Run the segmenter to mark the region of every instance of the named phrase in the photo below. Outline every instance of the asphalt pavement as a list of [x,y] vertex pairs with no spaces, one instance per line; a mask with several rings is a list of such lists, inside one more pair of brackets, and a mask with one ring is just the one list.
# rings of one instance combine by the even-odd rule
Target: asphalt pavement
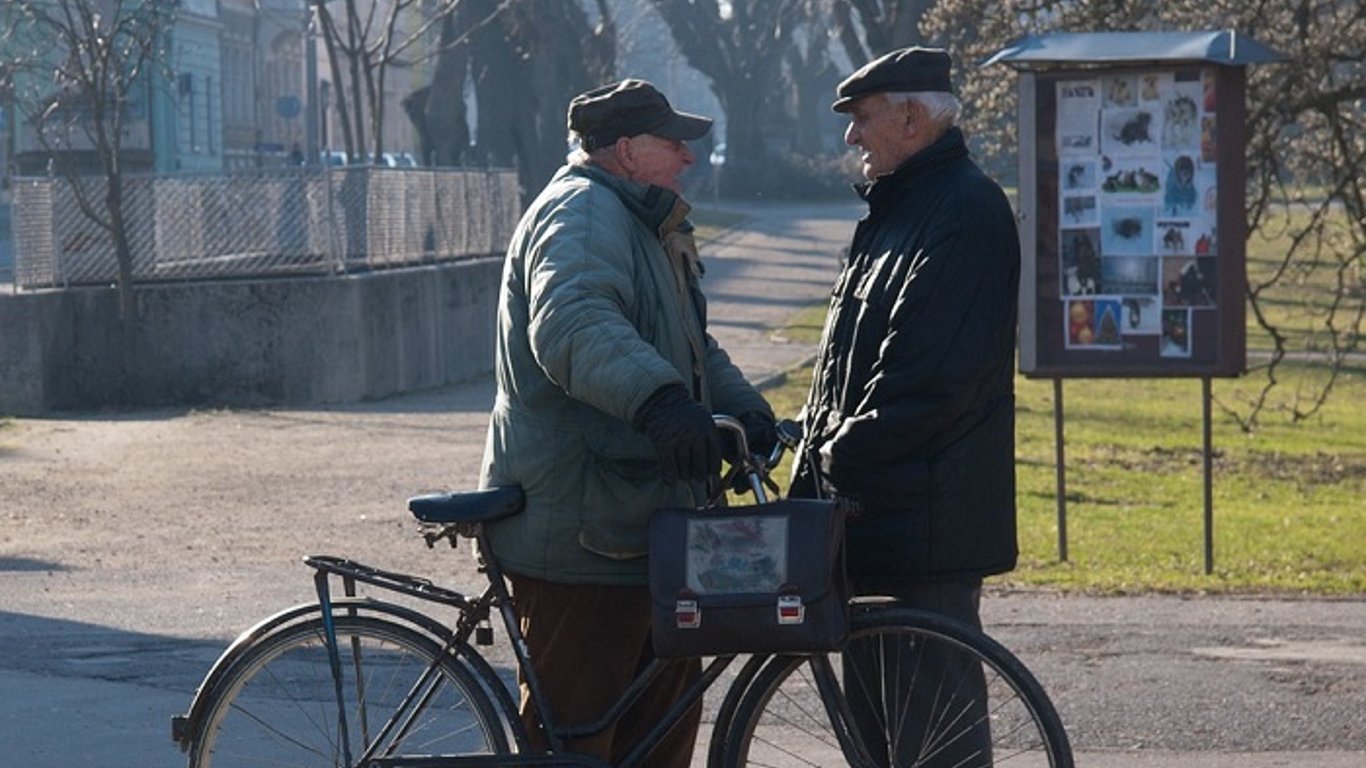
[[[1081,766],[1154,768],[1265,768],[1284,766],[1366,767],[1366,601],[1350,600],[1189,596],[1097,597],[994,590],[983,601],[987,630],[1023,659],[1050,692],[1070,732]],[[0,536],[0,765],[33,768],[158,768],[184,764],[169,737],[168,717],[183,710],[210,663],[245,622],[307,595],[307,575],[296,565],[193,572],[172,554],[128,573],[102,573],[98,567],[57,569],[25,553],[23,541]],[[802,366],[812,354],[811,346],[773,338],[785,318],[827,295],[839,252],[859,212],[853,205],[797,206],[746,206],[746,222],[702,247],[713,333],[751,379],[765,380]],[[465,408],[473,425],[492,398],[491,381],[482,380],[369,408],[396,419],[407,409]],[[472,428],[450,433],[462,457],[478,456],[483,433]],[[0,497],[0,532],[7,510],[28,500]],[[108,417],[134,425],[138,413]],[[210,604],[196,598],[210,592],[224,597]]]

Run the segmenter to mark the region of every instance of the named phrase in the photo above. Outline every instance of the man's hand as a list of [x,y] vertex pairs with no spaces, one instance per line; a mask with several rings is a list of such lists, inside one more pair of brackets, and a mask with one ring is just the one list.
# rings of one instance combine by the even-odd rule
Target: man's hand
[[[744,429],[745,440],[749,453],[763,457],[769,456],[777,442],[777,436],[774,419],[765,412],[747,412],[736,417]],[[739,440],[731,430],[721,431],[723,454],[723,458],[732,465],[739,464],[746,458],[739,455]]]
[[652,442],[658,458],[663,479],[671,484],[679,480],[700,481],[718,476],[721,464],[721,447],[719,434],[712,417],[697,401],[691,398],[681,384],[672,384],[659,389],[639,408],[632,425]]
[[738,418],[744,428],[747,443],[751,453],[764,457],[770,457],[778,441],[775,419],[767,412],[753,411],[741,414]]
[[825,480],[833,482],[833,478],[839,473],[839,468],[833,454],[833,440],[828,440],[821,444],[818,452],[821,475]]

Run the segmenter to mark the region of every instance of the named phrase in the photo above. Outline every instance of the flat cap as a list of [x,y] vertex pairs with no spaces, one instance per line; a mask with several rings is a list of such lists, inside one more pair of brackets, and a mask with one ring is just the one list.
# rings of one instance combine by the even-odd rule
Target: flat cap
[[917,47],[909,47],[890,52],[866,64],[842,81],[837,88],[838,97],[831,107],[837,112],[847,112],[854,101],[870,94],[882,92],[918,92],[935,91],[953,93],[949,75],[951,60],[945,49]]
[[611,145],[620,138],[648,134],[674,140],[695,140],[705,135],[712,125],[712,119],[674,110],[661,92],[649,82],[637,79],[626,79],[588,91],[573,98],[568,109],[568,128],[580,136],[583,148],[588,151]]

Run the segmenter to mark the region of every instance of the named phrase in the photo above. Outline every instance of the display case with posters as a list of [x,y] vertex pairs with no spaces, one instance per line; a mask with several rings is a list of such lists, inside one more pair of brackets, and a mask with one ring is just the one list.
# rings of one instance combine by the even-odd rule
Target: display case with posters
[[1020,366],[1030,377],[1234,377],[1245,372],[1245,64],[1278,59],[1278,55],[1249,39],[1226,32],[1058,34],[1024,38],[996,55],[988,63],[1005,62],[1019,69],[1019,203],[1023,257],[1020,314]]

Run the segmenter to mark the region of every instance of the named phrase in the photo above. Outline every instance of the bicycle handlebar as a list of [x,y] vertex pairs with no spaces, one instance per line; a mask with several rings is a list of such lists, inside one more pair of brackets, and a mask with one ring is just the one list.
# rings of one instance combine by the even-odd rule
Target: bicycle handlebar
[[746,475],[749,483],[749,490],[754,492],[757,503],[765,503],[769,500],[767,490],[777,493],[779,488],[769,477],[771,470],[778,465],[785,450],[795,450],[801,440],[802,426],[789,418],[775,423],[775,432],[777,439],[773,448],[767,456],[759,456],[750,452],[744,426],[736,417],[717,413],[713,417],[718,430],[731,432],[735,440],[739,460],[725,476],[722,484],[712,501],[717,500],[727,487],[731,487],[736,474],[742,473]]

